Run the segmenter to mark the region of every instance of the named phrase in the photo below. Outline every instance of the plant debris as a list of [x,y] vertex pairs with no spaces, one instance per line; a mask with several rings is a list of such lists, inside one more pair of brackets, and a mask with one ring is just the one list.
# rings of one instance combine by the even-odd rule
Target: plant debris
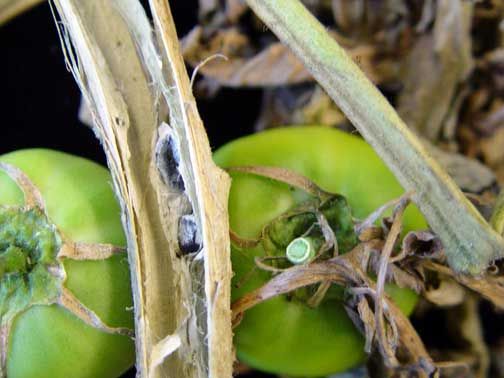
[[[445,377],[471,376],[484,378],[489,370],[489,350],[483,339],[481,322],[477,310],[481,296],[501,308],[504,304],[504,276],[499,275],[497,265],[483,277],[476,278],[456,274],[447,266],[442,244],[438,237],[429,231],[410,232],[399,242],[402,226],[402,215],[409,202],[411,194],[407,192],[404,196],[386,203],[363,220],[354,224],[359,242],[347,253],[341,254],[337,252],[338,240],[332,233],[325,232],[326,244],[309,264],[289,266],[276,264],[282,256],[269,256],[256,259],[256,268],[270,272],[273,278],[261,287],[244,295],[232,304],[234,326],[238,325],[245,311],[258,304],[274,297],[293,292],[301,288],[319,285],[314,294],[306,303],[315,307],[322,301],[329,286],[335,284],[346,288],[345,306],[350,317],[366,338],[365,352],[372,354],[377,350],[382,357],[385,371],[394,376]],[[437,350],[429,351],[407,317],[403,315],[384,291],[385,283],[391,282],[400,287],[407,287],[416,291],[433,304],[453,312],[459,321],[457,334],[461,337],[463,348],[441,352]],[[281,181],[328,201],[332,194],[321,190],[306,178],[286,169],[270,167],[235,167],[229,171],[259,175]],[[308,203],[303,203],[299,207],[284,214],[265,227],[259,240],[242,239],[232,232],[232,242],[241,248],[249,248],[262,242],[268,252],[269,228],[275,227],[275,223],[312,209]],[[382,218],[389,208],[394,208],[391,216]],[[317,222],[324,229],[323,217]],[[433,356],[448,358],[434,360]],[[323,254],[332,248],[331,255]],[[381,218],[381,226],[375,226]]]

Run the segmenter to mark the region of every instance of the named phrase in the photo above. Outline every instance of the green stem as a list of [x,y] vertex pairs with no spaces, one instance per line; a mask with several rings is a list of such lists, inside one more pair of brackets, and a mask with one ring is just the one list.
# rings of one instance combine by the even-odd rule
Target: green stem
[[298,0],[247,0],[248,4],[262,20],[303,62],[307,68],[388,166],[406,190],[415,192],[413,199],[424,215],[432,228],[440,237],[443,242],[449,263],[456,272],[480,274],[492,260],[504,256],[504,241],[485,221],[452,180],[433,158],[429,156],[419,140],[407,127],[393,108],[325,29]]
[[297,265],[304,264],[310,261],[315,255],[315,250],[311,238],[303,237],[298,237],[290,242],[286,249],[286,256],[288,260],[292,263]]

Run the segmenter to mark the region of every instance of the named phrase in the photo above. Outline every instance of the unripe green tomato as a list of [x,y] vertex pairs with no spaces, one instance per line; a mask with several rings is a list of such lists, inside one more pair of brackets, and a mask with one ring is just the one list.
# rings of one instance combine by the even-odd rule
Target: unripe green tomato
[[[48,305],[35,305],[15,316],[10,334],[7,358],[7,377],[12,378],[40,378],[117,377],[134,363],[134,343],[128,336],[105,333],[88,325],[68,311],[56,304]],[[109,243],[125,247],[125,238],[120,219],[120,210],[112,189],[111,177],[105,168],[85,159],[54,151],[41,149],[19,150],[2,156],[0,161],[13,165],[25,173],[42,194],[50,221],[55,224],[64,236],[74,241],[93,243]],[[97,314],[107,326],[133,328],[132,300],[127,255],[123,253],[104,260],[87,261],[62,259],[67,276],[64,286],[71,291],[80,302]],[[23,192],[4,172],[0,171],[0,205],[23,205]]]
[[[391,173],[369,145],[359,138],[337,130],[323,127],[311,126],[273,129],[236,140],[216,151],[214,155],[215,162],[223,168],[237,166],[270,166],[287,168],[308,177],[326,191],[341,194],[347,198],[355,217],[362,219],[388,201],[405,193]],[[243,320],[235,331],[235,342],[238,358],[253,367],[270,372],[295,376],[322,376],[346,370],[363,362],[365,358],[363,338],[348,317],[339,299],[324,300],[319,307],[314,309],[299,301],[293,300],[284,295],[264,302],[245,312]],[[243,238],[258,238],[264,226],[275,218],[307,199],[298,190],[294,191],[287,185],[274,180],[243,173],[233,173],[229,204],[230,228]],[[232,301],[261,286],[271,278],[271,273],[254,268],[254,257],[265,255],[262,245],[249,250],[232,249],[232,264],[234,273],[232,291]],[[417,299],[416,294],[409,290],[389,285],[387,291],[406,315],[412,312]],[[404,230],[426,229],[427,225],[417,208],[410,206],[406,211],[404,219]]]

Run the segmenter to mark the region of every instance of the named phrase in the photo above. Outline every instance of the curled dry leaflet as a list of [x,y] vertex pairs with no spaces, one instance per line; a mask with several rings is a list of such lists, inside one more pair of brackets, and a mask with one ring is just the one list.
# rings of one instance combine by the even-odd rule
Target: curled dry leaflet
[[[35,249],[43,251],[42,255],[34,250],[25,251],[27,263],[33,265],[29,271],[18,271],[15,266],[4,265],[9,263],[9,259],[4,259],[0,268],[7,273],[0,276],[0,284],[8,293],[7,299],[0,304],[0,377],[6,377],[9,337],[14,318],[34,305],[59,305],[73,314],[90,326],[107,333],[125,335],[131,337],[135,336],[133,330],[126,328],[117,328],[109,326],[102,321],[98,315],[88,308],[75,297],[72,292],[65,287],[66,273],[62,262],[63,258],[78,260],[97,260],[106,259],[114,254],[126,252],[123,248],[109,244],[77,243],[66,238],[50,220],[41,194],[37,188],[24,173],[17,168],[7,163],[0,163],[0,169],[6,172],[17,184],[24,194],[25,202],[24,206],[0,206],[0,234],[4,242],[11,243],[16,239],[25,237],[38,239]],[[16,227],[17,222],[25,222],[34,226],[28,236],[25,228]],[[20,285],[19,281],[29,282],[28,288],[24,285]],[[15,264],[14,258],[10,263]],[[27,241],[26,245],[33,245]],[[11,247],[11,251],[18,250]]]
[[[436,305],[452,305],[452,293],[456,290],[461,296],[467,296],[468,292],[463,287],[479,294],[500,308],[504,308],[503,277],[494,271],[481,277],[475,278],[454,273],[446,264],[442,244],[437,236],[428,231],[409,232],[400,243],[403,213],[410,201],[411,192],[382,206],[361,222],[354,224],[359,240],[356,246],[347,254],[338,254],[338,244],[333,232],[326,231],[323,212],[318,212],[317,221],[326,240],[320,247],[312,260],[305,264],[286,267],[278,263],[279,256],[269,256],[256,260],[256,268],[272,272],[272,278],[261,287],[244,295],[232,304],[234,327],[239,324],[245,311],[266,300],[307,286],[318,287],[307,304],[317,306],[323,299],[329,284],[337,284],[346,288],[345,306],[350,317],[366,338],[365,352],[379,351],[386,368],[391,369],[399,376],[439,377],[442,370],[462,366],[465,362],[453,361],[434,361],[410,321],[384,291],[385,283],[394,283],[400,287],[408,287],[423,295],[428,300],[437,298]],[[263,167],[237,167],[229,170],[249,173],[275,179],[304,190],[322,201],[328,201],[333,195],[324,191],[304,177],[286,169]],[[233,232],[230,240],[240,248],[248,248],[264,241],[272,224],[266,226],[258,240],[242,239]],[[449,286],[450,295],[436,297],[434,292],[441,286],[440,282]],[[297,212],[318,211],[315,207],[310,210],[306,203],[280,217],[285,217]],[[375,223],[392,207],[392,215],[383,218],[380,228]]]

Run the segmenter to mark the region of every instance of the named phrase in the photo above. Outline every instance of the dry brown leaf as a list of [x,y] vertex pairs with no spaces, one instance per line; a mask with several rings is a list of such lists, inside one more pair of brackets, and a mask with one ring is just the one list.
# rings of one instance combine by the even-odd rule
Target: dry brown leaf
[[430,153],[450,175],[461,189],[468,192],[479,193],[493,185],[496,181],[496,176],[489,168],[475,159],[470,158],[458,153],[444,151],[425,140],[424,141],[424,145]]
[[481,139],[481,150],[483,157],[484,161],[489,165],[494,167],[499,165],[504,162],[504,127],[497,130],[491,137],[486,137]]
[[434,288],[432,287],[427,288],[423,293],[424,297],[432,303],[438,306],[442,307],[446,307],[455,306],[460,304],[464,301],[465,297],[465,291],[457,282],[449,278],[441,280],[438,286]]
[[[240,32],[236,26],[225,27],[215,30],[198,25],[181,40],[183,57],[191,66],[195,67],[210,56],[217,54],[225,55],[228,59],[224,61],[214,60],[200,67],[199,72],[205,76],[216,81],[219,85],[233,87],[270,87],[308,82],[313,82],[313,78],[306,70],[303,65],[285,44],[277,42],[270,43],[258,50],[248,36]],[[376,47],[364,44],[351,44],[346,46],[352,58],[373,82],[378,83],[386,81],[397,75],[398,67],[389,57],[381,56],[379,60]],[[333,31],[332,35],[337,39],[349,43],[345,39]]]
[[404,238],[402,244],[402,250],[404,254],[409,255],[414,255],[418,257],[439,258],[442,252],[443,248],[441,241],[438,237],[430,232],[426,231],[412,231],[407,234]]
[[457,86],[467,78],[473,67],[470,32],[473,2],[441,0],[437,3],[437,11],[435,24],[432,33],[423,35],[419,38],[404,65],[404,71],[403,78],[404,88],[398,100],[398,112],[408,125],[430,140],[437,140],[441,133],[449,113],[457,95]]
[[[182,50],[185,60],[194,67],[211,55],[220,54],[227,56],[227,61],[214,60],[201,67],[199,72],[217,81],[221,85],[233,87],[247,86],[256,87],[298,83],[312,81],[311,75],[306,71],[301,63],[288,48],[280,43],[273,43],[261,51],[251,55],[248,37],[233,28],[217,31],[207,44],[203,40],[204,29],[198,26],[182,39]],[[244,56],[243,51],[247,52]]]
[[241,15],[247,10],[247,6],[244,0],[226,0],[222,1],[216,0],[199,0],[198,12],[199,14],[199,19],[206,22],[210,17],[210,24],[216,27],[221,24],[226,23],[236,23]]
[[457,275],[448,267],[433,261],[426,260],[421,263],[421,266],[427,269],[452,278],[461,284],[476,292],[491,302],[500,309],[504,309],[504,277],[500,276],[493,276],[488,274],[483,277],[472,277],[464,275]]
[[254,129],[258,131],[282,125],[321,125],[335,127],[348,122],[346,118],[337,106],[321,87],[315,84],[307,84],[287,87],[265,88],[263,94],[262,103],[258,119],[255,123]]
[[397,45],[402,33],[406,30],[410,28],[409,22],[412,17],[414,19],[415,5],[399,0],[384,0],[379,2],[371,0],[355,0],[351,1],[343,0],[331,0],[334,19],[337,26],[344,34],[357,40],[364,41],[377,40],[385,43],[384,49]]

